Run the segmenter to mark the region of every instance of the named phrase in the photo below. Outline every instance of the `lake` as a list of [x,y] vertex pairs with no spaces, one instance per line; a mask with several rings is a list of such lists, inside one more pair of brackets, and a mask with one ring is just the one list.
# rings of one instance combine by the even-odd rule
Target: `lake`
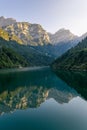
[[87,130],[87,72],[59,71],[58,71],[54,73],[49,67],[45,67],[41,68],[37,68],[31,69],[27,68],[13,69],[0,70],[0,130]]

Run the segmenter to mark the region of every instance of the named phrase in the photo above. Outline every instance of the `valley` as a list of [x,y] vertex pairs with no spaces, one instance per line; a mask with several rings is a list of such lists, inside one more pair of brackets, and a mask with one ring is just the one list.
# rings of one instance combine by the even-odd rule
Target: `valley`
[[[0,68],[9,68],[23,66],[21,67],[34,66],[47,66],[53,64],[53,68],[74,69],[86,69],[86,63],[87,65],[86,59],[83,65],[80,60],[78,63],[74,60],[76,59],[75,54],[71,54],[72,51],[74,47],[79,46],[78,44],[87,36],[87,33],[86,33],[79,37],[70,32],[70,30],[62,28],[55,33],[53,34],[49,33],[39,24],[34,24],[26,22],[18,22],[12,18],[5,18],[3,17],[4,16],[0,17]],[[81,52],[82,55],[83,54],[82,59],[86,53],[86,48],[85,46],[85,51],[82,53],[82,49],[84,49],[84,48],[80,48]],[[78,59],[80,54],[79,54],[78,50],[76,51],[77,59]],[[61,65],[58,65],[56,61],[57,57]],[[70,60],[66,60],[66,58],[70,58]],[[60,58],[61,60],[63,62],[60,62]],[[74,64],[75,61],[77,65]],[[70,56],[68,56],[69,54],[70,52]],[[79,67],[78,65],[79,63]]]

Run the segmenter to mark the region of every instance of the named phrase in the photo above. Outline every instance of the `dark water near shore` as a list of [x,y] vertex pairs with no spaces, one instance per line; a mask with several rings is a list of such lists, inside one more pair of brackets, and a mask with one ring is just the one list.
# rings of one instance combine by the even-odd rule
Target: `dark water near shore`
[[50,68],[40,68],[30,69],[26,68],[5,70],[0,70],[0,130],[87,130],[87,72],[79,72],[61,71],[55,72],[57,73],[52,72]]

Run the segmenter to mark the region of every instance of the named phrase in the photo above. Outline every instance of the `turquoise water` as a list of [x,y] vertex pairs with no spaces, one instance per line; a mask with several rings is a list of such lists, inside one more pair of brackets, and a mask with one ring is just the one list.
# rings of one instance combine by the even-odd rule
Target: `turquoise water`
[[26,68],[16,69],[0,70],[0,130],[87,130],[87,78],[87,73],[85,72],[78,72],[60,71],[56,72],[56,73],[52,72],[50,68],[38,68],[32,69]]

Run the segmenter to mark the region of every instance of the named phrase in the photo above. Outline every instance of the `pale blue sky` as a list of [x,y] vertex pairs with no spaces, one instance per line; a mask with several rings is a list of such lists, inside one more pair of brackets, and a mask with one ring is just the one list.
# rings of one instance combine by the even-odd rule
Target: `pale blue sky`
[[78,35],[80,35],[86,32],[87,32],[87,0],[0,0],[0,16],[11,17],[17,19],[17,21],[27,21],[31,23],[36,23],[40,24],[49,32],[53,33],[60,29],[60,28],[64,28],[69,29],[74,33]]

